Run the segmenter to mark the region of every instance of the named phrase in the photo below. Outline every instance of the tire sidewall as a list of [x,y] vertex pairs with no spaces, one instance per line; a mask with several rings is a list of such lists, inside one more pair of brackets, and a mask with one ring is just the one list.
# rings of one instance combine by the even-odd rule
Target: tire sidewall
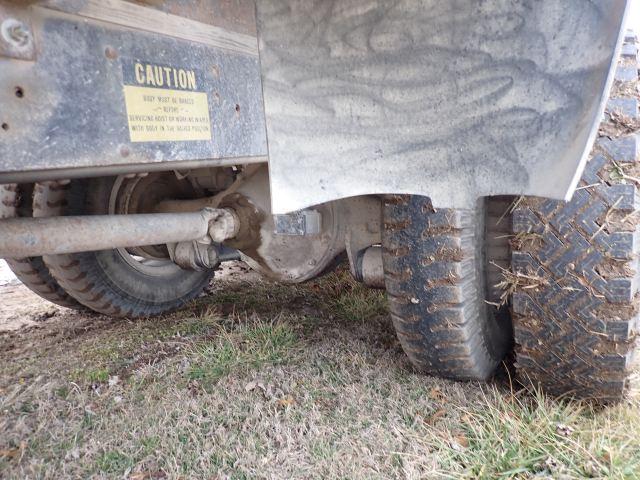
[[[117,249],[75,254],[74,256],[91,284],[99,287],[106,300],[137,315],[141,314],[152,315],[176,308],[192,299],[208,285],[213,275],[212,271],[199,272],[181,269],[177,266],[165,270],[162,275],[150,275],[133,267]],[[65,215],[105,215],[109,213],[109,204],[116,177],[90,179],[73,182],[68,194]]]

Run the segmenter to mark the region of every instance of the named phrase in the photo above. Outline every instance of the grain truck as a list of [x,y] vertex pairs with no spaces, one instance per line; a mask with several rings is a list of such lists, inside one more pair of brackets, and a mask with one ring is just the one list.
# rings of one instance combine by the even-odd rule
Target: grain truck
[[638,105],[636,36],[625,30],[626,0],[138,0],[0,0],[0,253],[23,283],[40,296],[59,305],[121,317],[155,316],[178,308],[202,293],[221,263],[238,258],[276,282],[299,283],[320,276],[346,256],[352,276],[372,288],[386,288],[391,318],[402,346],[417,370],[458,380],[487,380],[513,351],[518,376],[554,394],[618,401],[627,389],[638,328]]

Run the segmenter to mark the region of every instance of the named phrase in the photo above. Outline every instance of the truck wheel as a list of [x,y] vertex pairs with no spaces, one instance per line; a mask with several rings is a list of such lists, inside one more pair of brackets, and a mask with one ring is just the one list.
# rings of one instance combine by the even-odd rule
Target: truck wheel
[[[52,276],[43,261],[42,257],[28,257],[17,259],[6,259],[7,264],[19,280],[29,289],[41,297],[51,302],[64,307],[78,309],[83,307],[64,291],[64,290]],[[0,218],[32,217],[32,205],[33,185],[28,183],[23,185],[2,185],[0,191]]]
[[487,303],[491,295],[486,279],[488,260],[485,254],[485,240],[489,242],[500,235],[487,234],[485,225],[494,228],[501,223],[494,221],[487,222],[487,213],[491,208],[482,200],[476,210],[433,209],[429,198],[403,195],[385,197],[384,211],[383,258],[386,285],[392,320],[401,344],[412,362],[418,369],[430,374],[461,380],[487,380],[512,346],[512,328],[507,313]]
[[[513,314],[516,348],[516,367],[521,381],[541,387],[551,394],[609,402],[621,399],[627,386],[638,327],[638,288],[640,280],[638,259],[639,217],[637,138],[632,132],[640,122],[635,82],[616,82],[607,109],[606,117],[600,127],[600,134],[573,199],[569,203],[533,198],[520,199],[513,216]],[[630,58],[622,58],[620,68],[637,72],[635,46],[629,42],[623,51],[631,52]]]
[[[162,247],[145,247],[145,256],[138,255],[139,250],[120,249],[64,255],[43,256],[44,261],[53,276],[68,293],[79,302],[93,310],[112,316],[129,317],[154,316],[177,309],[198,295],[210,283],[213,271],[200,272],[183,270],[169,260]],[[132,200],[136,198],[136,207],[143,205],[158,192],[167,191],[165,183],[156,189],[143,189],[139,192],[129,185],[137,179],[118,178],[101,178],[72,181],[68,189],[64,191],[55,191],[45,185],[37,185],[35,194],[36,216],[79,215],[118,213],[137,213],[130,210]],[[65,201],[61,201],[61,193]]]

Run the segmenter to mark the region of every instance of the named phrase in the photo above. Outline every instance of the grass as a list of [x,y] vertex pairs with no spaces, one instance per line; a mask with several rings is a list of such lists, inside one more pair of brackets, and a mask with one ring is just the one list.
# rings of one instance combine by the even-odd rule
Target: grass
[[[456,442],[462,448],[454,448],[455,452],[446,457],[450,469],[471,478],[491,478],[495,476],[510,478],[530,475],[545,476],[552,478],[636,478],[640,473],[640,452],[637,448],[638,440],[635,433],[628,429],[640,427],[639,419],[634,415],[629,424],[621,423],[620,407],[614,407],[607,412],[597,412],[585,405],[570,402],[559,403],[549,399],[539,392],[524,396],[503,394],[497,390],[492,390],[485,400],[482,409],[467,409],[463,407],[463,424],[460,433],[448,442]],[[460,469],[459,465],[468,465],[468,469]],[[612,430],[615,424],[617,431]]]
[[239,374],[251,369],[258,369],[265,365],[277,365],[286,362],[289,358],[289,350],[295,346],[296,340],[296,335],[291,325],[281,320],[271,323],[266,323],[257,318],[253,318],[248,322],[241,322],[239,326],[233,329],[221,328],[213,340],[196,344],[191,353],[193,359],[187,373],[187,377],[192,380],[197,380],[206,385],[207,390],[211,389],[217,381],[233,372]]
[[514,391],[506,378],[489,384],[455,383],[414,373],[394,336],[386,311],[384,296],[352,282],[344,272],[300,286],[287,287],[258,282],[217,285],[214,294],[167,318],[128,322],[74,313],[52,318],[35,329],[0,336],[0,414],[0,478],[126,478],[135,480],[161,478],[492,478],[640,478],[640,397],[635,392],[625,403],[599,411],[586,404],[549,399],[539,392]]

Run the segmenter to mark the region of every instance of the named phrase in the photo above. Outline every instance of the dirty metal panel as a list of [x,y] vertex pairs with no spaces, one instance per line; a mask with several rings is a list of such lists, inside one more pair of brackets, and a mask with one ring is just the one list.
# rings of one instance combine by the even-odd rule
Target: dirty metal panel
[[469,207],[479,195],[524,194],[567,199],[579,179],[603,111],[626,8],[626,0],[545,0],[531,1],[493,0],[403,0],[391,2],[380,0],[308,1],[258,0],[258,23],[270,157],[273,212],[281,213],[340,198],[373,193],[405,193],[429,195],[437,207]]
[[134,3],[158,9],[165,12],[223,28],[240,33],[256,36],[255,9],[255,2],[251,0],[218,0],[214,2],[199,0],[174,0],[168,1],[146,0],[135,0]]
[[[53,2],[56,10],[33,5],[27,9],[36,52],[34,61],[21,61],[0,55],[0,180],[4,173],[73,168],[89,168],[138,164],[156,166],[160,163],[214,159],[241,159],[265,157],[267,153],[257,42],[255,38],[125,2],[110,0],[104,2],[80,1]],[[116,16],[109,5],[121,8]],[[180,26],[190,26],[182,37]]]

